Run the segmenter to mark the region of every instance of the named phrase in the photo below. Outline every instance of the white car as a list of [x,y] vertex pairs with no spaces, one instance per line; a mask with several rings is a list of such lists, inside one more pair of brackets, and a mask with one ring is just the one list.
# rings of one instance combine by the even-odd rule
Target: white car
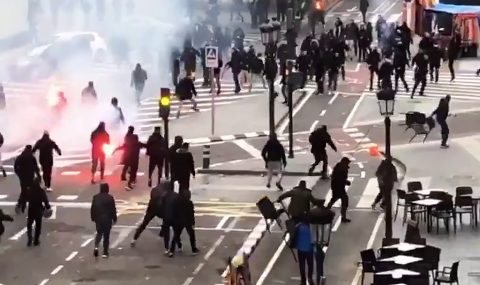
[[65,32],[56,34],[51,43],[35,47],[25,56],[10,66],[10,74],[14,80],[29,80],[43,78],[47,77],[51,75],[62,66],[78,58],[92,62],[101,62],[106,60],[108,50],[106,41],[95,32]]

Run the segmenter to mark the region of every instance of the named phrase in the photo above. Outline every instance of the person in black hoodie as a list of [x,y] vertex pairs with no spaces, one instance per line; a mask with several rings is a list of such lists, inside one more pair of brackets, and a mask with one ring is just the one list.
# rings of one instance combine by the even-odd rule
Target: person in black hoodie
[[300,55],[297,57],[296,62],[296,66],[299,71],[302,75],[302,80],[301,89],[303,89],[304,88],[306,83],[307,83],[308,73],[310,66],[311,62],[310,58],[307,53],[307,51],[302,51]]
[[94,248],[94,256],[98,258],[98,250],[99,244],[103,237],[103,253],[102,257],[106,259],[109,255],[109,244],[110,232],[113,224],[117,223],[117,213],[115,203],[113,196],[109,194],[109,185],[106,183],[101,183],[100,186],[100,193],[96,194],[93,198],[91,205],[91,211],[90,209],[92,223],[93,221],[96,226],[96,234]]
[[379,68],[379,64],[381,60],[380,55],[375,47],[370,52],[367,57],[367,63],[370,73],[370,86],[369,90],[372,91],[373,89],[373,80],[374,74],[377,74],[378,81],[377,82],[378,87],[380,87],[380,77],[378,76]]
[[[170,176],[172,184],[176,181],[177,181],[175,175],[176,170],[175,168],[174,157],[178,149],[182,146],[183,142],[183,138],[180,136],[175,136],[174,140],[174,144],[168,149],[168,151],[166,159],[166,164],[167,164],[168,164],[168,168],[170,171],[170,173],[166,173],[166,177]],[[167,165],[166,166],[166,170],[167,169]]]
[[392,89],[392,84],[391,77],[393,74],[394,68],[391,59],[386,57],[381,64],[378,72],[378,76],[381,82],[381,88],[384,89],[388,88]]
[[195,178],[195,173],[194,160],[192,155],[189,151],[189,143],[183,143],[180,147],[175,154],[173,159],[174,165],[173,170],[174,168],[174,175],[172,175],[177,182],[178,180],[179,186],[179,193],[181,194],[190,190],[190,174]]
[[15,220],[9,215],[4,213],[2,209],[0,209],[0,240],[1,238],[1,237],[5,231],[5,228],[3,224],[4,221],[12,222]]
[[351,222],[346,216],[348,205],[349,198],[346,192],[345,186],[352,184],[348,179],[348,174],[350,159],[346,157],[343,157],[338,164],[334,167],[331,178],[331,183],[332,197],[327,206],[326,206],[329,210],[337,200],[341,198],[341,222],[345,223]]
[[96,129],[91,133],[90,139],[92,146],[92,158],[91,179],[91,183],[94,184],[95,180],[94,179],[98,164],[100,161],[100,177],[102,181],[104,178],[105,165],[106,155],[104,150],[104,146],[110,144],[110,137],[105,128],[105,122],[100,122]]
[[51,186],[51,182],[53,163],[53,151],[57,152],[57,154],[61,156],[61,151],[55,141],[51,140],[49,133],[45,131],[41,139],[36,142],[32,149],[32,153],[35,153],[38,149],[39,153],[39,160],[42,170],[43,175],[43,179],[46,189],[46,191],[51,192],[52,190]]
[[267,188],[270,188],[270,185],[274,171],[278,173],[278,180],[276,184],[277,188],[281,191],[283,191],[283,188],[281,184],[282,176],[282,171],[286,166],[287,163],[285,154],[285,150],[282,144],[279,142],[275,133],[271,133],[269,138],[262,150],[262,157],[265,161],[268,174],[267,175]]
[[159,184],[162,177],[163,167],[164,162],[167,150],[167,146],[165,140],[162,136],[160,127],[155,127],[153,132],[148,139],[146,146],[147,148],[147,156],[149,156],[148,188],[152,186],[152,181],[151,177],[156,167],[157,169],[157,174],[158,178],[157,183]]
[[[121,164],[123,165],[121,175],[121,181],[125,181],[127,180],[126,177],[127,171],[129,170],[129,166],[126,155],[126,152],[123,152],[121,160]],[[124,140],[123,145],[129,145],[132,137],[134,134],[134,130],[135,130],[133,126],[129,126],[126,135],[124,136]]]
[[179,104],[176,116],[177,119],[180,118],[182,108],[185,100],[190,100],[192,103],[192,109],[197,112],[200,110],[197,107],[197,103],[194,97],[194,96],[197,97],[197,94],[194,83],[194,80],[191,75],[187,75],[187,76],[181,79],[177,85],[175,91],[176,96],[179,101]]
[[439,70],[441,63],[442,57],[443,59],[442,51],[439,47],[439,45],[435,43],[432,48],[430,53],[429,60],[430,81],[432,83],[435,79],[435,83],[437,83],[439,78]]
[[225,67],[226,69],[231,68],[235,85],[235,92],[236,94],[240,93],[241,89],[238,77],[242,69],[243,61],[241,54],[239,50],[235,48],[232,49],[231,57],[230,61],[226,63]]
[[333,142],[330,135],[327,130],[327,126],[323,125],[322,127],[316,129],[309,137],[309,141],[311,145],[311,152],[314,156],[315,160],[308,171],[309,175],[312,175],[315,168],[322,161],[322,170],[321,175],[322,179],[328,179],[328,156],[326,151],[326,147],[327,143],[336,153],[337,151],[336,145]]
[[448,148],[447,142],[449,134],[449,128],[446,121],[449,115],[449,103],[451,98],[449,94],[444,98],[440,99],[438,107],[434,110],[431,116],[433,117],[435,115],[437,121],[441,128],[442,141],[441,142],[441,148]]
[[175,248],[177,244],[182,249],[181,235],[184,228],[188,233],[193,256],[196,255],[200,252],[196,246],[196,242],[194,226],[195,226],[195,220],[194,213],[195,215],[194,205],[190,199],[190,192],[186,191],[177,199],[173,210],[175,218],[173,222],[173,226],[174,236],[171,242],[168,254],[169,257],[173,257],[175,253]]
[[125,144],[116,148],[114,152],[118,150],[123,150],[125,153],[126,163],[128,164],[129,172],[129,178],[127,182],[126,189],[128,191],[133,189],[133,186],[136,182],[137,174],[139,163],[139,157],[141,148],[146,148],[147,145],[139,141],[138,135],[134,134],[130,138],[129,144]]
[[15,159],[14,166],[14,170],[19,179],[20,183],[21,191],[18,200],[16,208],[16,212],[24,212],[25,210],[28,190],[33,186],[35,176],[39,178],[40,176],[40,171],[38,167],[37,161],[32,152],[32,145],[27,145],[21,154]]
[[416,66],[414,72],[414,84],[411,95],[411,99],[413,99],[416,90],[419,84],[421,83],[421,85],[419,93],[420,96],[424,96],[424,92],[426,85],[426,78],[428,71],[428,64],[429,58],[427,54],[424,50],[420,49],[417,54],[413,57],[412,62],[412,66],[414,65]]
[[32,246],[32,226],[35,222],[35,230],[33,240],[33,245],[37,247],[40,243],[39,239],[41,232],[42,224],[42,220],[45,209],[50,211],[51,207],[48,198],[45,191],[40,184],[41,180],[39,176],[34,179],[32,186],[27,193],[28,208],[27,223],[27,237],[28,239],[27,246]]
[[7,177],[7,175],[4,166],[3,168],[2,156],[1,149],[4,143],[4,138],[2,134],[0,132],[0,169],[2,172],[3,177]]
[[402,48],[396,48],[394,52],[394,57],[393,64],[395,71],[395,89],[393,90],[397,91],[398,89],[398,82],[400,78],[403,83],[404,87],[407,93],[409,92],[408,84],[407,83],[405,79],[405,73],[406,67],[409,63],[408,62],[406,50]]

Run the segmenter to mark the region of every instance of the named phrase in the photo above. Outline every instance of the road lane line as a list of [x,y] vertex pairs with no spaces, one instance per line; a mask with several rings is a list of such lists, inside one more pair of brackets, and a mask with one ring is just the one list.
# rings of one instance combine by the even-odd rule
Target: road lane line
[[204,264],[203,262],[199,264],[195,269],[192,274],[193,275],[194,275],[198,274],[205,264],[205,262]]
[[245,151],[253,157],[255,158],[259,158],[261,157],[261,153],[260,150],[259,150],[244,140],[236,140],[232,142],[235,144]]
[[332,227],[332,232],[336,232],[338,229],[341,223],[341,217],[339,216],[334,224],[333,229]]
[[208,260],[214,252],[218,246],[222,243],[225,237],[225,235],[221,235],[212,246],[205,255],[204,258],[205,261],[209,261]]
[[55,206],[51,206],[52,214],[50,218],[48,219],[54,220],[52,219],[56,219],[57,215],[57,207]]
[[328,105],[332,105],[335,100],[336,100],[340,93],[338,92],[336,92],[334,96],[329,100]]
[[9,196],[7,195],[0,195],[0,200],[5,199]]
[[365,178],[366,176],[366,172],[365,171],[361,171],[360,178]]
[[43,280],[38,284],[41,285],[46,285],[49,281],[49,279],[45,279]]
[[71,254],[64,260],[68,262],[71,261],[74,257],[75,259],[75,257],[78,253],[78,251],[75,251],[71,253]]
[[73,201],[77,199],[78,199],[79,196],[77,195],[61,195],[57,197],[57,200],[69,201]]
[[350,123],[358,109],[360,105],[366,96],[366,93],[362,93],[362,94],[355,104],[348,116],[345,122],[342,127],[343,129],[347,129],[350,124]]
[[226,228],[225,232],[227,232],[227,233],[233,230],[236,225],[238,222],[239,221],[240,217],[236,216],[232,221]]
[[364,168],[364,164],[362,162],[358,162],[357,164],[360,169],[363,169]]
[[54,275],[55,275],[62,270],[64,266],[63,265],[59,265],[49,274]]
[[23,228],[17,233],[13,236],[8,239],[11,240],[15,240],[13,241],[19,240],[22,236],[23,235],[27,232],[27,228],[25,227]]
[[94,238],[93,237],[86,240],[86,241],[81,244],[82,249],[83,248],[86,247],[89,243],[93,241]]
[[313,132],[318,124],[319,122],[319,120],[315,120],[311,126],[309,130],[311,132]]
[[265,280],[270,273],[273,268],[273,267],[278,259],[285,248],[290,238],[290,234],[286,234],[284,239],[281,243],[272,257],[269,261],[267,265],[259,278],[256,284],[257,285],[262,285]]
[[[372,232],[367,244],[366,249],[368,249],[372,248],[374,242],[379,229],[384,216],[383,212],[382,215],[381,213],[377,219],[377,220]],[[352,282],[351,285],[357,285],[361,277],[362,270],[360,266],[358,266],[356,273]]]
[[327,110],[325,109],[321,111],[320,115],[322,118],[325,114]]
[[379,191],[378,183],[377,178],[370,178],[367,183],[361,196],[356,206],[356,208],[366,208],[371,206],[375,198]]
[[361,132],[358,132],[354,133],[350,133],[349,136],[353,138],[366,137],[364,136],[366,135]]
[[[316,91],[309,91],[303,98],[294,108],[292,113],[292,117],[294,117],[303,107],[310,98],[315,92]],[[288,125],[289,121],[288,119],[285,119],[279,127],[277,131],[278,136],[279,135],[282,135]]]
[[231,216],[226,216],[224,217],[223,217],[217,225],[215,229],[219,230],[223,228],[223,227],[230,217]]
[[182,285],[188,285],[193,281],[193,277],[189,277],[189,279],[188,277]]

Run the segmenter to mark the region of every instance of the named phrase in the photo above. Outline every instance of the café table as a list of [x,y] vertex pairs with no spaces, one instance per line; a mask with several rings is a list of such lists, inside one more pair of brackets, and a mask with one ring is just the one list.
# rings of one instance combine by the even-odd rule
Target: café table
[[418,272],[413,271],[405,269],[395,269],[393,270],[385,271],[381,272],[377,272],[374,274],[379,275],[391,275],[393,279],[400,279],[404,276],[417,276],[421,274]]
[[396,264],[401,265],[405,265],[421,261],[423,260],[422,258],[410,256],[400,255],[399,255],[391,257],[378,260],[381,262],[393,262]]
[[401,242],[403,243],[400,243],[388,246],[383,247],[383,248],[388,249],[396,249],[401,252],[407,252],[415,250],[420,248],[424,248],[426,247],[425,245],[421,245],[409,243]]
[[431,230],[431,221],[430,216],[432,207],[436,206],[442,202],[442,200],[436,199],[426,198],[428,199],[423,199],[411,202],[412,204],[425,207],[427,210],[427,232],[430,232]]

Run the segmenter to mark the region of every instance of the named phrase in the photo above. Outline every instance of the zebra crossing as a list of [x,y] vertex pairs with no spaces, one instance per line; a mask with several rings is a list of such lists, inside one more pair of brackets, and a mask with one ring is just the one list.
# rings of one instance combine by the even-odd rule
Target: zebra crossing
[[248,33],[246,34],[245,35],[244,42],[244,46],[247,47],[248,47],[251,45],[255,45],[261,42],[261,37],[260,33]]
[[[46,96],[53,83],[60,84],[65,87],[65,86],[68,81],[58,80],[51,78],[46,79],[41,79],[29,82],[0,81],[4,89],[5,96],[8,104],[11,102],[18,102],[22,100],[36,100],[46,98]],[[97,80],[117,74],[122,70],[117,64],[104,63],[102,64],[95,64],[92,69],[88,74],[93,81]]]
[[[151,97],[141,102],[135,120],[135,128],[141,132],[151,132],[155,126],[159,126],[162,124],[162,120],[158,115],[159,105],[158,98]],[[261,84],[254,84],[250,93],[248,87],[244,87],[239,94],[235,94],[235,86],[233,82],[225,81],[221,81],[221,94],[215,97],[215,106],[219,106],[233,103],[243,99],[252,97],[264,94],[266,91]],[[210,87],[202,87],[202,81],[195,81],[195,87],[198,95],[195,99],[197,103],[197,107],[200,112],[210,111],[211,107],[211,91]],[[196,111],[192,109],[193,105],[191,101],[188,100],[183,102],[180,119],[195,113]],[[174,96],[172,96],[170,116],[169,117],[170,120],[175,120],[177,112],[180,106],[180,101]]]
[[[439,76],[439,81],[436,83],[429,80],[429,75],[427,75],[427,82],[424,94],[428,97],[443,98],[448,94],[451,95],[452,99],[467,100],[473,100],[477,101],[480,100],[480,94],[478,91],[480,88],[480,78],[473,73],[457,73],[455,79],[452,83],[449,71],[440,71]],[[411,91],[414,81],[414,70],[407,70],[405,77]],[[398,91],[396,96],[405,97],[410,97],[412,92],[406,92],[401,82],[399,82]],[[377,90],[369,91],[369,86],[368,85],[363,93],[368,96],[376,96]],[[420,85],[416,91],[415,97],[417,98]]]

